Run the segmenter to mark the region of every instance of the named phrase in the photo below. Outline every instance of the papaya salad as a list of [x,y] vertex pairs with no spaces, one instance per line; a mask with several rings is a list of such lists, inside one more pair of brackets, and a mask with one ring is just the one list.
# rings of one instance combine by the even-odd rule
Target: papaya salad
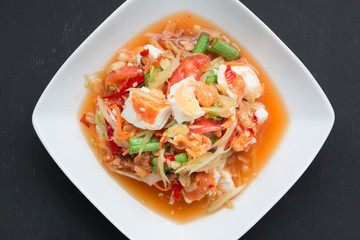
[[100,153],[100,162],[108,167],[113,172],[147,184],[170,194],[169,204],[179,201],[184,201],[189,204],[204,198],[208,199],[208,212],[213,212],[225,205],[245,188],[246,184],[241,181],[241,170],[232,167],[235,154],[248,151],[257,141],[258,133],[268,117],[267,109],[259,100],[264,91],[264,84],[260,81],[258,72],[241,54],[240,49],[225,36],[215,31],[196,25],[191,33],[178,29],[175,22],[169,21],[161,33],[146,33],[148,43],[133,49],[120,49],[114,62],[105,69],[86,77],[86,86],[97,95],[92,110],[83,114],[80,121],[93,131],[92,143]]

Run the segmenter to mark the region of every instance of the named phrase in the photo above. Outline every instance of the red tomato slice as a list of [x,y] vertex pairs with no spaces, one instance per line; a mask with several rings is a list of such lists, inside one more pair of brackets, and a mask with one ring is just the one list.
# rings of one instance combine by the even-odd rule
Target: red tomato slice
[[142,70],[140,67],[134,66],[128,67],[130,66],[125,66],[119,69],[114,72],[110,73],[107,77],[105,83],[106,85],[111,84],[116,84],[121,82],[129,78],[133,78],[141,74],[142,74]]
[[193,125],[201,126],[203,127],[198,128],[194,128],[190,129],[190,132],[193,133],[200,134],[212,131],[216,131],[221,129],[221,127],[222,123],[217,123],[203,117],[194,121]]
[[185,78],[192,76],[194,76],[195,80],[199,80],[202,74],[210,65],[210,58],[206,55],[202,54],[198,53],[200,54],[195,54],[185,58],[176,69],[172,75],[172,76],[169,81],[171,86],[179,82]]

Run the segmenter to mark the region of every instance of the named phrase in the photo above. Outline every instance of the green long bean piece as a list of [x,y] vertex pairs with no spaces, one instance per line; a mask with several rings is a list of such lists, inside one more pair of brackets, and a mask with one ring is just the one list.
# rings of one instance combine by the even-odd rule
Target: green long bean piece
[[[141,137],[135,138],[137,137],[133,137],[129,138],[129,154],[134,154],[139,152],[140,148],[141,145],[144,138],[145,137]],[[143,148],[143,152],[150,151],[155,151],[160,149],[160,144],[157,138],[156,137],[152,137]]]
[[[141,145],[144,138],[145,137],[130,137],[129,140],[129,145],[132,146],[137,145]],[[149,139],[148,143],[154,143],[159,142],[157,138],[155,137],[153,137]]]
[[239,56],[240,53],[239,52],[237,49],[221,40],[217,39],[213,39],[211,44],[208,48],[209,51],[223,57],[227,60],[236,60]]
[[213,70],[211,70],[210,69],[209,74],[206,79],[206,84],[208,84],[208,85],[213,83],[217,83],[217,77]]
[[194,54],[195,53],[200,53],[204,54],[206,51],[209,44],[209,36],[207,34],[203,33],[202,33],[199,38],[194,48],[192,53]]
[[187,154],[185,153],[181,153],[176,155],[175,156],[175,161],[180,162],[178,163],[183,163],[188,161]]
[[[154,142],[156,143],[148,143],[144,146],[143,151],[143,152],[150,151],[156,151],[160,149],[160,143],[158,142]],[[134,145],[129,147],[129,154],[133,154],[138,153],[140,149],[140,145]]]

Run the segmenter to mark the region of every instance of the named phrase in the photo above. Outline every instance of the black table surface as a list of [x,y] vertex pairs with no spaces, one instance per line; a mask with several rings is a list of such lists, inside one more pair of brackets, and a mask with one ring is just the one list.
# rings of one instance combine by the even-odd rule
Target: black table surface
[[[0,169],[0,239],[120,239],[125,238],[80,192],[63,173],[49,155],[36,135],[31,122],[31,117],[35,104],[52,77],[70,55],[123,1],[113,0],[36,0],[28,1],[0,0],[0,108],[1,112],[0,123],[1,156]],[[332,104],[336,117],[335,124],[326,142],[306,172],[291,189],[242,239],[360,239],[360,190],[359,183],[360,127],[359,98],[360,90],[360,13],[360,2],[356,0],[243,0],[242,2],[273,30],[307,67],[317,80]]]

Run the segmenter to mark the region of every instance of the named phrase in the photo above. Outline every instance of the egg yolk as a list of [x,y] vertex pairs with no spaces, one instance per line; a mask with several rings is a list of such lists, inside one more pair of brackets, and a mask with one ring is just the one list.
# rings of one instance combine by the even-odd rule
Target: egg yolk
[[174,95],[175,95],[175,100],[181,109],[181,113],[185,115],[192,116],[202,111],[196,98],[195,93],[194,94],[196,81],[189,81],[188,84],[184,84],[180,86],[179,87]]
[[151,97],[151,99],[139,95],[135,93],[132,93],[132,97],[131,99],[133,108],[136,113],[137,117],[139,121],[143,121],[149,124],[153,125],[158,115],[164,108],[169,107],[169,104],[165,97],[163,93],[157,90],[152,90],[148,93],[144,93]]

